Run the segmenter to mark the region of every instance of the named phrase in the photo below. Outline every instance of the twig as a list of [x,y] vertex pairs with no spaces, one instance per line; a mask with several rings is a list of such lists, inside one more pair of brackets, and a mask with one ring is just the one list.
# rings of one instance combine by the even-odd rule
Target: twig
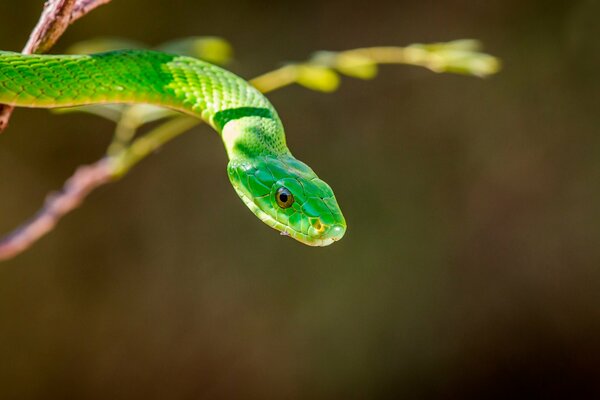
[[[71,23],[85,15],[97,7],[112,1],[110,0],[49,0],[44,4],[44,9],[38,23],[32,32],[22,52],[23,54],[44,53],[48,51],[57,41]],[[14,108],[14,107],[6,105],[0,105],[0,133],[7,127]]]
[[295,83],[297,79],[297,67],[294,65],[287,65],[285,66],[264,74],[250,81],[251,84],[264,93],[274,90],[278,88],[290,85]]
[[91,191],[111,180],[110,166],[105,158],[89,166],[80,167],[72,177],[68,180],[60,193],[49,196],[43,208],[31,220],[15,231],[0,243],[0,261],[9,259],[21,253],[54,228],[58,221],[65,215],[78,207]]

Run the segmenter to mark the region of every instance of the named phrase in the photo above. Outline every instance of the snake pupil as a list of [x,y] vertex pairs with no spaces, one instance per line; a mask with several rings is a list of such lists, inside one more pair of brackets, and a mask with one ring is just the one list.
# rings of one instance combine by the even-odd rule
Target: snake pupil
[[276,198],[278,205],[282,208],[287,208],[291,207],[294,201],[293,195],[291,193],[287,188],[283,187],[282,187],[277,190],[277,193]]

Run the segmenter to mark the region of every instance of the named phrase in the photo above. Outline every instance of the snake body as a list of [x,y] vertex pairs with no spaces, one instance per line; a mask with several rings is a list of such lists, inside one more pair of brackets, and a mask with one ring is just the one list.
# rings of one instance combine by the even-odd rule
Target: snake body
[[200,118],[213,127],[222,137],[229,159],[227,169],[229,178],[236,192],[252,212],[265,223],[285,235],[312,246],[326,246],[340,239],[345,233],[346,223],[330,186],[319,178],[310,167],[295,158],[287,148],[283,126],[274,108],[265,96],[243,79],[226,70],[194,58],[144,50],[127,50],[89,55],[23,55],[18,53],[0,52],[0,103],[21,107],[49,108],[104,103],[146,103],[174,109]]

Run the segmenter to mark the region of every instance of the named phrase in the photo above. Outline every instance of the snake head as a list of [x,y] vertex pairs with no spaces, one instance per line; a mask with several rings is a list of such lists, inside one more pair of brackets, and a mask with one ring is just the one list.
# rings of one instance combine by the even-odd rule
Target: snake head
[[245,160],[231,160],[228,165],[228,175],[234,188],[243,201],[258,218],[269,226],[281,232],[282,235],[289,236],[305,244],[312,246],[326,246],[342,238],[346,229],[346,223],[330,186],[319,178],[312,169],[289,154],[284,155],[264,155]]

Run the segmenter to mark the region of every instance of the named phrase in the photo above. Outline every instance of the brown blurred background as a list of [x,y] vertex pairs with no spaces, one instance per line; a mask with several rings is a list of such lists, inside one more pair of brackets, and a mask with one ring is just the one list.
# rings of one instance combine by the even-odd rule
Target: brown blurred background
[[[193,129],[141,164],[124,180],[101,189],[29,252],[0,266],[0,399],[331,399],[600,398],[600,105],[600,1],[465,1],[268,1],[116,0],[71,26],[54,51],[59,52],[77,41],[100,36],[121,36],[154,44],[188,35],[217,35],[228,39],[237,51],[233,71],[249,78],[287,61],[306,59],[312,51],[476,38],[505,63],[502,73],[488,80],[432,73],[418,68],[389,66],[372,82],[346,79],[338,93],[324,95],[293,86],[270,95],[286,126],[290,148],[333,186],[350,226],[344,241],[318,250],[281,238],[247,211],[230,186],[225,172],[226,156],[218,136],[205,126]],[[98,118],[77,114],[58,116],[43,110],[18,110],[0,141],[0,230],[5,233],[33,214],[49,191],[56,190],[78,165],[98,160],[110,139],[114,125]],[[43,1],[0,1],[0,49],[20,50],[39,15]]]

